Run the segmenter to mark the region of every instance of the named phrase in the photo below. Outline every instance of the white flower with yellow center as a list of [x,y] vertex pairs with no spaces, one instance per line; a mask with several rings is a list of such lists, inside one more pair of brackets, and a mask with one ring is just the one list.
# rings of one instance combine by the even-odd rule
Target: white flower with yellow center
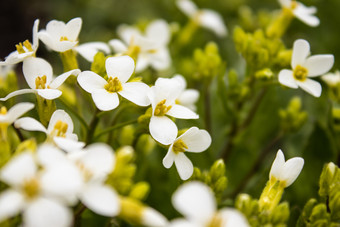
[[64,22],[55,20],[50,21],[46,26],[46,30],[40,30],[38,34],[40,40],[50,49],[57,52],[64,52],[73,49],[78,43],[78,36],[80,32],[82,24],[82,19],[78,17],[71,20],[66,24]]
[[32,44],[27,40],[22,43],[17,44],[16,47],[17,50],[9,54],[5,59],[5,61],[0,62],[0,65],[15,64],[21,62],[25,59],[32,56],[35,56],[36,50],[37,52],[39,42],[38,37],[38,29],[39,21],[38,19],[34,21],[33,30],[33,44]]
[[46,141],[51,142],[55,144],[62,149],[67,151],[71,151],[75,149],[79,149],[86,145],[82,142],[79,142],[77,135],[73,133],[73,128],[74,128],[72,120],[70,116],[63,110],[56,110],[52,115],[47,129],[38,121],[30,117],[26,117],[19,119],[15,121],[15,127],[30,131],[40,131],[46,133],[47,137]]
[[179,187],[173,195],[172,200],[173,205],[186,219],[178,219],[173,221],[170,225],[172,227],[241,227],[246,227],[250,226],[247,221],[245,217],[238,211],[234,209],[230,208],[224,208],[220,210],[216,210],[217,204],[214,195],[211,189],[206,185],[200,182],[193,181],[185,184]]
[[115,157],[112,149],[107,144],[92,144],[82,150],[69,153],[69,158],[73,160],[83,174],[84,184],[79,195],[80,201],[88,208],[98,214],[111,217],[117,215],[120,210],[120,202],[117,193],[109,186],[104,184],[108,175],[113,171],[115,163]]
[[181,119],[197,119],[199,116],[194,112],[188,108],[182,105],[176,104],[176,100],[180,95],[182,91],[182,86],[177,80],[171,79],[162,78],[158,78],[156,82],[155,81],[155,86],[151,87],[150,91],[148,94],[152,107],[152,115],[150,119],[149,130],[152,137],[157,141],[162,144],[167,145],[171,144],[177,137],[178,129],[176,125],[168,116]]
[[314,7],[308,7],[299,2],[298,2],[294,0],[279,0],[281,7],[286,9],[291,10],[294,16],[306,24],[310,26],[315,27],[319,25],[320,24],[320,20],[314,15],[317,11],[318,10]]
[[200,26],[201,26],[214,32],[217,36],[222,37],[226,36],[227,34],[227,28],[220,14],[219,14],[215,11],[208,9],[198,9],[196,5],[190,0],[177,0],[176,2],[177,6],[183,13]]
[[190,152],[197,153],[202,152],[210,146],[211,142],[211,138],[209,134],[206,130],[201,130],[196,127],[192,127],[189,129],[175,140],[170,146],[168,152],[164,158],[163,163],[164,167],[169,168],[175,163],[178,172],[182,180],[187,180],[192,175],[193,171],[193,166],[190,160],[186,157],[185,152]]
[[316,97],[320,97],[322,89],[320,83],[314,80],[309,79],[326,73],[332,68],[334,61],[334,56],[329,54],[317,55],[310,56],[310,48],[309,43],[305,40],[299,39],[294,42],[291,64],[293,70],[289,70],[285,69],[281,70],[278,77],[280,83],[291,88],[296,88],[300,87],[307,92]]
[[52,100],[58,98],[63,93],[56,88],[59,88],[69,76],[73,75],[77,76],[81,71],[78,69],[71,70],[62,74],[55,78],[53,78],[53,71],[51,65],[45,60],[41,58],[30,57],[24,60],[23,65],[23,73],[26,81],[31,89],[23,89],[15,91],[9,94],[5,97],[0,99],[0,101],[5,101],[15,96],[23,94],[32,93],[36,93],[43,98],[48,100]]
[[108,42],[113,48],[116,53],[122,54],[126,54],[136,58],[136,72],[141,72],[149,66],[157,70],[162,70],[166,69],[170,66],[171,60],[168,48],[168,44],[170,40],[170,31],[169,26],[167,22],[163,20],[154,20],[146,29],[144,35],[137,29],[127,25],[121,25],[118,29],[118,33],[123,42],[117,39],[114,39]]
[[8,162],[2,169],[0,173],[0,179],[11,187],[1,193],[0,198],[0,221],[13,217],[22,212],[23,218],[23,226],[28,227],[43,227],[47,226],[58,227],[66,227],[71,225],[72,221],[72,211],[66,206],[75,204],[68,204],[68,198],[77,194],[82,184],[81,177],[78,169],[70,162],[61,161],[41,170],[36,162],[36,158],[31,152],[23,152]]
[[304,163],[304,159],[299,157],[292,158],[285,162],[285,158],[283,152],[280,150],[278,150],[276,157],[272,165],[269,176],[271,182],[280,181],[280,184],[285,188],[289,186],[296,180],[300,173],[303,167]]
[[118,57],[111,57],[107,59],[105,63],[108,79],[106,80],[102,77],[95,73],[91,71],[85,71],[79,74],[78,78],[78,82],[83,89],[91,94],[94,102],[98,109],[104,111],[108,111],[116,108],[119,104],[119,99],[118,94],[122,96],[132,102],[140,106],[148,106],[150,102],[147,97],[147,93],[150,89],[149,86],[141,82],[127,82],[133,73],[135,65],[134,61],[131,57],[127,56],[120,56]]
[[196,111],[196,107],[195,103],[198,101],[199,97],[199,91],[195,89],[186,89],[187,86],[185,78],[181,75],[178,74],[176,75],[172,78],[176,80],[181,84],[182,90],[179,96],[176,100],[176,103],[184,106],[194,111]]

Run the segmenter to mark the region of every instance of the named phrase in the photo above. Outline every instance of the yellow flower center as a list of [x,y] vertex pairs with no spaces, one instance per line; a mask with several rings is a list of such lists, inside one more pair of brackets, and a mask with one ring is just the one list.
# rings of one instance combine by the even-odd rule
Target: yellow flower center
[[213,218],[210,220],[206,227],[221,227],[223,223],[223,218],[222,220],[221,214],[220,216],[217,212],[216,214],[214,214]]
[[308,75],[308,70],[304,67],[300,65],[297,65],[294,70],[293,73],[294,78],[299,81],[305,81]]
[[33,178],[26,180],[25,181],[23,185],[23,191],[25,195],[28,199],[31,199],[35,197],[39,194],[40,188],[40,184],[37,178],[33,177]]
[[38,76],[35,81],[36,89],[45,89],[46,87],[46,82],[47,78],[46,75],[44,75],[41,77]]
[[84,178],[85,182],[87,182],[92,178],[93,174],[89,169],[85,167],[83,163],[79,161],[77,161],[76,164],[82,173]]
[[108,81],[106,82],[108,82],[104,87],[108,92],[112,93],[122,91],[122,87],[121,83],[117,77],[116,77],[112,79],[112,77],[109,77]]
[[[26,51],[27,50],[28,52],[32,52],[33,50],[31,43],[27,40],[25,40],[22,44],[20,41],[20,43],[16,45],[16,48],[19,54],[27,53],[26,52]],[[26,48],[26,50],[25,49],[24,50],[24,46]]]
[[188,149],[187,145],[180,139],[176,141],[173,145],[172,149],[175,154],[178,154],[180,152],[185,152],[186,150],[187,149]]
[[172,108],[171,104],[170,106],[166,106],[165,104],[166,100],[165,99],[163,100],[157,104],[155,109],[154,114],[156,116],[163,116]]
[[58,120],[54,126],[54,128],[51,133],[52,136],[62,137],[66,137],[66,133],[68,128],[68,124],[60,120]]
[[0,114],[3,115],[7,114],[7,108],[4,106],[3,105],[0,109]]
[[60,41],[69,41],[69,39],[65,36],[61,36],[60,39]]
[[294,10],[298,5],[299,4],[295,1],[292,1],[291,4],[291,9]]

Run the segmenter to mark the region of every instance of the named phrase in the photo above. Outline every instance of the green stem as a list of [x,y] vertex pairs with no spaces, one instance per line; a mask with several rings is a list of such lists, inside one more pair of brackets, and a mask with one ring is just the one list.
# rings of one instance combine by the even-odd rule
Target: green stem
[[212,125],[211,124],[211,102],[210,87],[210,83],[208,83],[204,86],[205,88],[204,102],[205,116],[205,126],[207,131],[211,134]]
[[95,140],[102,136],[103,135],[112,131],[131,124],[137,123],[138,119],[134,119],[134,120],[127,121],[116,125],[108,128],[106,129],[94,136],[94,140]]
[[79,69],[78,64],[76,57],[76,53],[73,49],[64,52],[61,52],[60,55],[63,65],[64,69],[64,73],[65,72],[75,69]]
[[93,137],[95,130],[100,118],[98,116],[99,111],[97,108],[96,111],[93,116],[93,117],[89,126],[89,128],[86,138],[85,143],[88,145],[93,139]]

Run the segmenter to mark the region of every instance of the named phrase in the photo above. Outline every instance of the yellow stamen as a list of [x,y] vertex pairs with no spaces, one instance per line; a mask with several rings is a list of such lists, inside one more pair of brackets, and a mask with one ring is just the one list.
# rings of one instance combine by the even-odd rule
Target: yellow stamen
[[46,83],[47,79],[46,75],[44,75],[41,77],[38,76],[35,81],[36,89],[45,89],[46,87]]
[[[27,52],[31,52],[33,51],[32,44],[27,40],[25,40],[22,44],[20,41],[20,43],[16,45],[16,48],[19,54],[22,54]],[[25,49],[26,47],[26,51]]]
[[122,87],[121,83],[117,77],[116,77],[112,79],[112,77],[109,77],[108,82],[104,87],[108,92],[112,93],[122,91]]
[[27,50],[31,52],[32,50],[33,52],[32,44],[27,40],[25,40],[23,44],[24,46],[24,48],[25,46]]
[[186,150],[187,149],[188,149],[187,145],[180,139],[176,141],[173,145],[172,149],[174,153],[178,154],[180,152],[185,152]]
[[38,180],[38,179],[33,177],[33,178],[26,180],[23,185],[23,190],[25,194],[25,196],[29,199],[31,199],[37,196],[40,190],[40,184]]
[[293,71],[293,75],[295,79],[301,81],[305,81],[307,79],[308,73],[308,69],[307,69],[304,67],[300,65],[297,65]]
[[54,126],[54,128],[51,133],[53,135],[51,136],[66,137],[66,133],[68,128],[68,124],[60,120],[58,120]]
[[62,36],[61,38],[60,36],[60,41],[69,41],[69,40],[66,36]]
[[212,219],[211,219],[206,227],[221,227],[223,223],[223,218],[222,220],[221,214],[220,216],[217,212],[216,215],[215,213]]
[[291,9],[294,10],[298,5],[299,4],[295,1],[292,1],[291,4]]
[[7,114],[7,108],[4,106],[2,106],[0,110],[0,114],[3,115]]
[[166,106],[165,104],[166,100],[165,99],[163,100],[157,104],[155,109],[154,114],[156,116],[163,116],[172,108],[171,104],[170,106]]

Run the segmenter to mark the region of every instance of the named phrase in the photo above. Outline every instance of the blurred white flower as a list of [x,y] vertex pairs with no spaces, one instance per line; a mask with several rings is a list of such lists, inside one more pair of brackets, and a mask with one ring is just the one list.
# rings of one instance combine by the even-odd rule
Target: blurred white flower
[[176,103],[184,106],[194,111],[196,111],[196,107],[195,103],[198,101],[199,97],[199,91],[195,89],[186,89],[187,86],[185,78],[181,75],[178,74],[176,75],[172,78],[176,80],[181,84],[182,90],[179,96],[176,100]]
[[81,71],[78,69],[71,70],[62,74],[55,78],[53,78],[53,73],[52,66],[45,60],[41,58],[30,57],[24,60],[23,65],[23,73],[26,81],[31,89],[23,89],[15,91],[9,94],[5,97],[0,99],[0,101],[5,101],[15,96],[23,94],[32,93],[36,93],[40,96],[45,99],[52,100],[57,98],[63,93],[57,89],[69,76],[73,75],[77,76]]
[[179,9],[192,20],[196,22],[197,24],[214,32],[217,36],[222,37],[226,36],[227,34],[227,28],[220,14],[219,14],[215,11],[208,9],[198,9],[196,5],[190,0],[177,0],[176,3]]
[[167,46],[170,40],[170,31],[169,26],[167,22],[163,20],[155,20],[147,27],[144,35],[137,29],[127,25],[121,25],[118,29],[118,33],[123,42],[117,39],[114,39],[108,42],[113,48],[115,52],[121,54],[125,54],[136,55],[136,72],[141,72],[149,66],[157,70],[162,70],[166,69],[170,66],[171,60],[170,54]]
[[111,49],[110,48],[106,43],[102,42],[87,42],[89,43],[84,43],[79,45],[75,47],[75,50],[88,61],[93,63],[94,57],[99,51],[105,53],[105,54],[109,54],[111,53]]
[[39,21],[38,19],[34,21],[33,30],[33,40],[33,44],[32,44],[27,40],[22,43],[17,44],[16,47],[17,50],[9,54],[5,59],[5,61],[0,62],[0,65],[15,64],[21,62],[25,59],[32,56],[35,56],[36,50],[37,52],[39,42],[38,37],[38,29]]
[[238,211],[234,209],[230,208],[224,208],[220,210],[216,210],[217,206],[214,195],[210,188],[201,182],[197,182],[193,181],[182,185],[177,189],[172,198],[172,202],[177,211],[179,211],[186,219],[178,219],[172,222],[170,226],[173,227],[203,227],[207,226],[224,227],[248,227],[249,225],[245,217]]
[[193,166],[190,160],[186,156],[183,152],[192,152],[197,153],[202,152],[210,146],[211,142],[211,138],[209,134],[206,130],[201,130],[196,127],[192,127],[189,129],[175,140],[170,146],[166,155],[163,160],[164,167],[169,168],[175,163],[178,172],[182,180],[186,180],[192,175],[193,171]]
[[132,102],[140,106],[148,106],[150,103],[147,97],[147,93],[150,89],[149,86],[141,82],[127,82],[133,73],[135,65],[134,61],[131,57],[127,56],[119,56],[117,57],[111,57],[107,59],[105,63],[106,67],[106,71],[108,76],[108,80],[106,80],[102,77],[91,71],[85,71],[81,73],[78,77],[78,82],[83,89],[91,94],[94,102],[98,109],[105,111],[111,110],[116,108],[119,104],[119,99],[118,94],[122,96]]
[[328,73],[322,76],[321,78],[327,85],[331,87],[335,87],[339,85],[340,83],[340,73],[338,70],[334,73]]
[[317,55],[310,56],[310,48],[309,44],[306,40],[300,39],[294,42],[291,64],[292,70],[283,69],[279,73],[278,78],[280,83],[291,88],[296,88],[300,87],[307,92],[316,97],[320,97],[322,89],[320,83],[316,81],[308,78],[318,76],[323,74],[327,72],[332,68],[334,61],[334,56],[329,54]]
[[38,34],[39,39],[50,49],[57,52],[64,52],[73,49],[78,43],[78,36],[80,32],[82,24],[82,19],[78,17],[71,20],[66,24],[64,22],[55,20],[50,21],[46,26],[46,30],[40,30]]
[[319,25],[320,24],[320,20],[314,15],[317,11],[316,7],[308,7],[299,2],[298,2],[294,0],[279,0],[279,2],[282,8],[287,8],[285,9],[291,10],[294,16],[306,24],[310,26],[315,27]]
[[304,159],[299,157],[292,158],[285,162],[285,158],[283,152],[280,150],[278,150],[276,157],[272,165],[269,176],[270,180],[274,182],[278,180],[283,187],[287,187],[291,185],[296,179],[299,175],[303,167],[304,163]]
[[77,135],[73,133],[73,128],[74,128],[72,120],[70,116],[63,110],[56,110],[52,115],[47,129],[38,121],[32,118],[28,117],[21,118],[15,121],[15,127],[30,131],[40,131],[46,133],[47,137],[46,141],[55,143],[57,146],[66,151],[71,151],[75,149],[79,149],[86,145],[82,142],[79,142]]
[[151,87],[150,91],[148,94],[152,107],[152,116],[150,120],[149,129],[151,136],[157,141],[165,145],[169,145],[176,139],[178,131],[176,124],[169,118],[166,115],[176,118],[185,119],[197,119],[199,116],[194,112],[188,108],[182,105],[176,104],[176,100],[180,95],[182,91],[182,86],[177,80],[171,79],[162,78],[158,78],[156,82],[155,81],[155,86]]

